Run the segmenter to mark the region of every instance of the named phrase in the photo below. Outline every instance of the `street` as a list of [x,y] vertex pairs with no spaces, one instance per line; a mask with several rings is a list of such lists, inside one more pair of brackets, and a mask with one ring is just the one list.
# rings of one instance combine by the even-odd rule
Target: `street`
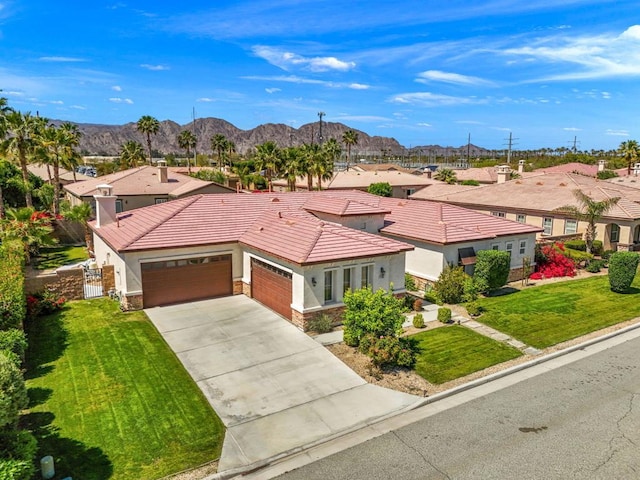
[[640,338],[634,338],[621,344],[438,413],[280,476],[282,480],[311,479],[549,479],[640,479]]

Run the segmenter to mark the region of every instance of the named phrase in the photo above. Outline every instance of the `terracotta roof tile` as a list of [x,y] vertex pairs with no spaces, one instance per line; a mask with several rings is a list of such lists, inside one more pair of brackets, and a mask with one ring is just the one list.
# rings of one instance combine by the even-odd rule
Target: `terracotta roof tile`
[[358,201],[341,198],[315,195],[302,205],[302,208],[306,210],[344,216],[365,215],[391,213],[388,209],[381,208],[375,205],[364,203]]

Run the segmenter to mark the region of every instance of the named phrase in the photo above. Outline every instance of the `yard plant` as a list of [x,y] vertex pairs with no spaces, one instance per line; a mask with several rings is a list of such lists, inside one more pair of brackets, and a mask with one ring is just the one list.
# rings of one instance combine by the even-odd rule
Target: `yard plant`
[[474,278],[482,290],[486,292],[498,289],[505,285],[507,282],[510,270],[510,253],[506,251],[492,250],[482,250],[477,252],[477,260],[474,273]]
[[624,293],[628,291],[635,277],[640,258],[638,254],[634,252],[625,252],[624,251],[613,253],[609,259],[609,267],[608,276],[611,290],[618,293]]

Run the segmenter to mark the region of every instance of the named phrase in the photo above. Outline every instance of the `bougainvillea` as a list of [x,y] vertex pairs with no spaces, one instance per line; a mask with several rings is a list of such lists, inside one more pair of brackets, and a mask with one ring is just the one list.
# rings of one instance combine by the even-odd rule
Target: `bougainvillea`
[[536,270],[529,278],[536,280],[558,277],[573,277],[576,273],[576,265],[574,261],[565,254],[565,248],[563,244],[559,242],[552,243],[536,247]]

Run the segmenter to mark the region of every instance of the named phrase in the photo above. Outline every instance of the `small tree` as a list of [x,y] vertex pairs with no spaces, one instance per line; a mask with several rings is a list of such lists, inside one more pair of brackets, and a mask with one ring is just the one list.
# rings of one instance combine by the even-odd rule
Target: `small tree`
[[21,372],[13,359],[8,356],[4,351],[0,351],[0,427],[16,428],[17,423],[20,411],[26,407],[28,402],[25,382]]
[[387,182],[380,182],[378,183],[373,183],[369,185],[368,189],[368,193],[384,197],[392,197],[392,189],[391,185]]
[[371,334],[376,337],[387,336],[395,337],[402,333],[403,315],[403,302],[389,293],[381,289],[375,292],[369,288],[346,292],[344,299],[345,308],[343,326],[345,344],[352,346],[358,346],[365,335]]
[[617,293],[624,293],[628,291],[635,277],[638,265],[640,261],[640,256],[634,252],[614,252],[609,259],[609,268],[608,275],[611,290]]
[[442,302],[452,304],[458,303],[463,299],[465,281],[468,277],[462,267],[456,267],[448,264],[441,273],[433,288],[437,296]]
[[477,251],[477,257],[474,274],[474,277],[479,285],[487,291],[492,291],[500,288],[507,283],[510,270],[510,255],[508,251],[488,250]]

